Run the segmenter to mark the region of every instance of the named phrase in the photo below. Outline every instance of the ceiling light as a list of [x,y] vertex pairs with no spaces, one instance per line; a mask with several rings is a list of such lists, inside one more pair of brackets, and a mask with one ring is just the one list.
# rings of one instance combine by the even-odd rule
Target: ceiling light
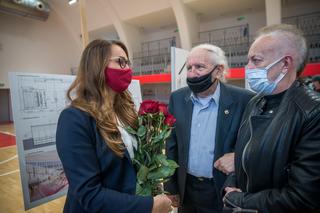
[[71,5],[77,2],[77,0],[69,0],[68,3],[70,5]]

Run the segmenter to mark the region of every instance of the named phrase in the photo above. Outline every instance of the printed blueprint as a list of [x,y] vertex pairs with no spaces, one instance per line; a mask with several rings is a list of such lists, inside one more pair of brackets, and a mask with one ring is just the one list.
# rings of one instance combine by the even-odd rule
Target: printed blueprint
[[[36,74],[20,73],[9,73],[10,86],[13,114],[19,160],[21,181],[22,185],[25,209],[29,209],[50,201],[66,194],[68,186],[68,183],[56,150],[55,141],[55,137],[58,119],[61,111],[69,104],[66,97],[66,93],[71,84],[74,80],[76,76],[66,75]],[[133,80],[129,88],[135,103],[137,110],[142,100],[139,81]]]

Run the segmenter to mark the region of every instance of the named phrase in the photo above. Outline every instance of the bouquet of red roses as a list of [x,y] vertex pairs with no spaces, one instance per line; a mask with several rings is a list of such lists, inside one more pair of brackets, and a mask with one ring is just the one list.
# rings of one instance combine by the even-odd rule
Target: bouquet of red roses
[[139,127],[136,131],[130,127],[127,129],[130,133],[135,135],[137,139],[137,148],[134,153],[133,163],[137,172],[137,181],[136,192],[137,194],[146,196],[151,195],[153,196],[164,193],[162,183],[166,182],[174,173],[178,166],[176,162],[168,159],[164,153],[165,147],[165,141],[170,135],[173,127],[172,127],[176,120],[168,111],[166,104],[151,100],[144,100],[140,106],[138,119]]

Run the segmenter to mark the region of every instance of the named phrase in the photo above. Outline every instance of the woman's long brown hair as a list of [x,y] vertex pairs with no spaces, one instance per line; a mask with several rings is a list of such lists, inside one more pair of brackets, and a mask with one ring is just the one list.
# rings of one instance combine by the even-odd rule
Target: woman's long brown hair
[[111,54],[111,45],[119,45],[125,52],[128,58],[128,50],[122,42],[118,41],[113,41],[99,40],[100,39],[90,42],[83,52],[75,81],[71,85],[67,92],[67,97],[71,102],[71,106],[75,107],[90,114],[95,119],[98,130],[109,148],[118,156],[122,157],[125,149],[118,127],[117,117],[121,123],[134,129],[137,129],[137,113],[134,107],[134,104],[130,94],[127,90],[120,93],[116,93],[108,86],[106,84],[104,71],[108,64]]

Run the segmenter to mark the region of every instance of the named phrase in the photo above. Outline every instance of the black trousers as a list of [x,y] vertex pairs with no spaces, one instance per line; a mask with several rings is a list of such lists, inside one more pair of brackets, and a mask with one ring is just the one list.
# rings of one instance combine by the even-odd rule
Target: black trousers
[[191,175],[187,174],[186,188],[184,200],[181,207],[178,209],[178,213],[221,213],[223,205],[222,203],[221,196],[218,195],[219,191],[216,186],[215,181],[212,179],[195,177]]

